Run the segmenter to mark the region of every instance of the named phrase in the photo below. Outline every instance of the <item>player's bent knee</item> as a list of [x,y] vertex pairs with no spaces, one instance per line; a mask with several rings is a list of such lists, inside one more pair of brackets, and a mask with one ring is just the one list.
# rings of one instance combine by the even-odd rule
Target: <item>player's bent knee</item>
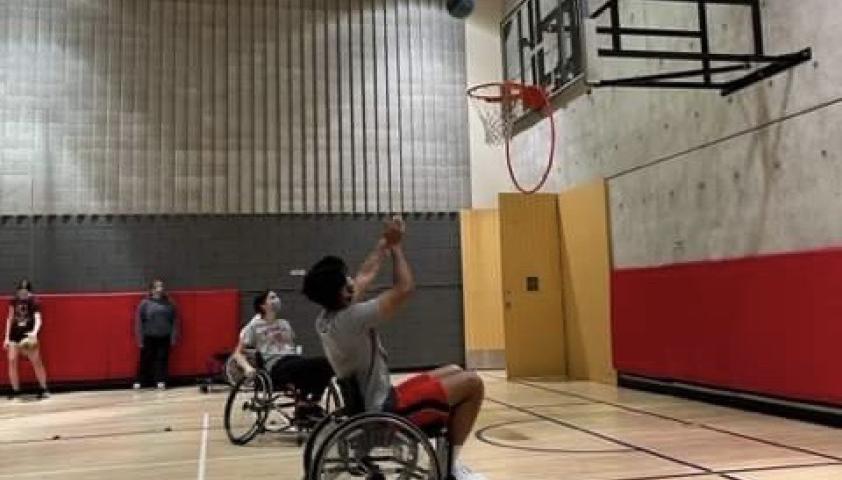
[[474,372],[469,372],[468,380],[471,390],[475,393],[479,395],[484,395],[484,383],[482,379],[478,374]]

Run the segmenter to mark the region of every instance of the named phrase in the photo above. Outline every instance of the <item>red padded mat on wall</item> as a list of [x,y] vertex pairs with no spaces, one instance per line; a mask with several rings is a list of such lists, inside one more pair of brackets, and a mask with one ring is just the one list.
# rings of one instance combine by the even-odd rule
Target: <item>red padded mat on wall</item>
[[615,270],[612,280],[612,317],[615,367],[621,372],[663,379],[676,380],[788,398],[842,405],[842,382],[838,367],[842,361],[842,251],[834,249],[650,268]]
[[[135,376],[139,352],[134,338],[133,327],[135,309],[144,295],[140,293],[39,294],[44,322],[40,336],[41,349],[51,385],[66,382],[93,382],[107,380],[131,379]],[[193,376],[206,374],[207,359],[215,353],[231,350],[236,342],[239,325],[239,293],[235,290],[210,290],[206,291],[180,291],[171,293],[181,319],[181,335],[178,343],[171,352],[170,374],[174,376]],[[27,360],[21,359],[19,371],[23,382],[34,382],[34,376]],[[0,360],[0,385],[8,385],[8,372],[6,354]],[[0,299],[3,310],[3,321],[8,307],[8,296]]]

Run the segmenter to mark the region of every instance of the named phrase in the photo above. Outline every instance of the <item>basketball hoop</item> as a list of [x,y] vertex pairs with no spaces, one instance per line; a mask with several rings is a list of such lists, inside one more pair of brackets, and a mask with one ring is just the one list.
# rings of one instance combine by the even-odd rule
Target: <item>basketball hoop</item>
[[[555,125],[549,100],[542,87],[525,85],[514,82],[494,82],[474,86],[468,89],[467,93],[484,126],[486,143],[495,146],[505,145],[508,171],[515,186],[523,194],[532,194],[541,189],[547,180],[552,169],[555,149]],[[539,182],[530,190],[521,186],[514,172],[511,155],[511,143],[514,121],[518,115],[529,111],[539,112],[549,121],[551,134],[549,154],[546,168]]]

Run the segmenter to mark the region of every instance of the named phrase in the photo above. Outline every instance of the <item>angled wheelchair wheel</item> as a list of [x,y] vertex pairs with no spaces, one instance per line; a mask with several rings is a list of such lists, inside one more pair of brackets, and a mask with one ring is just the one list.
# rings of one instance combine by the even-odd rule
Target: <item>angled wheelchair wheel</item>
[[256,435],[262,431],[270,407],[271,393],[271,386],[267,383],[265,375],[259,373],[251,378],[243,378],[237,382],[231,390],[227,399],[225,407],[224,425],[230,441],[237,445],[244,445],[253,439]]
[[307,438],[302,458],[306,478],[312,467],[315,454],[319,451],[325,440],[340,426],[349,418],[339,413],[335,412],[330,414],[317,423],[312,430]]
[[379,413],[358,415],[340,425],[323,439],[316,447],[314,457],[308,471],[308,480],[330,480],[353,479],[380,480],[442,480],[441,470],[437,456],[430,442],[424,433],[404,419],[395,415]]

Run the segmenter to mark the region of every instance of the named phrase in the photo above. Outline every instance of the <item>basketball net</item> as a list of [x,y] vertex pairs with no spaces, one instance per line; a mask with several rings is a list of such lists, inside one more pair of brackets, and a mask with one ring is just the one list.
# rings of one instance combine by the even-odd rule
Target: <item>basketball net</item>
[[503,146],[511,136],[514,116],[510,113],[511,109],[503,106],[502,103],[496,103],[481,99],[470,97],[473,108],[482,122],[485,134],[485,143],[492,146]]
[[[552,169],[555,146],[555,125],[549,100],[543,89],[538,86],[530,86],[512,82],[494,82],[471,87],[467,92],[472,107],[477,113],[484,127],[486,144],[494,146],[505,146],[508,170],[515,187],[524,194],[536,193],[545,183]],[[511,142],[514,131],[514,124],[517,117],[530,111],[542,114],[550,123],[551,138],[547,166],[540,181],[532,188],[523,188],[516,177],[512,164],[511,151]]]

